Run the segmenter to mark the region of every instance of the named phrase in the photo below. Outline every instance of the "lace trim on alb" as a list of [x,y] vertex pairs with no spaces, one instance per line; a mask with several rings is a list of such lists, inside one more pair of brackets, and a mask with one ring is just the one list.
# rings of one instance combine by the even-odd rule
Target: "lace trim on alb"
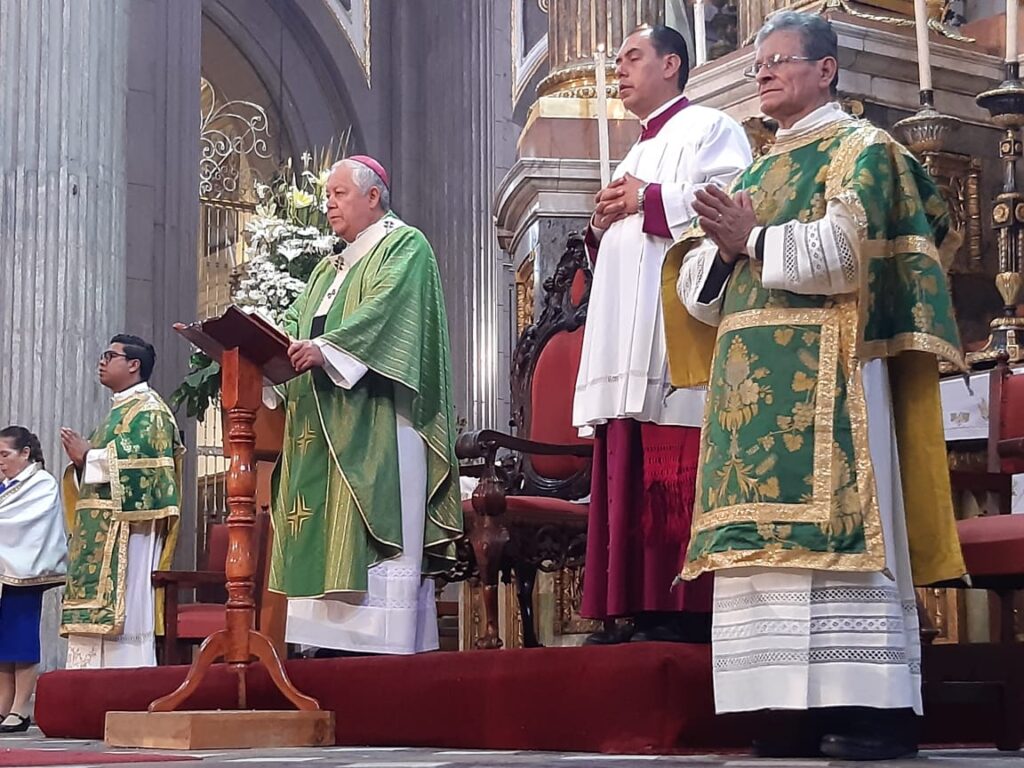
[[819,664],[865,664],[908,667],[913,674],[920,674],[920,661],[908,658],[906,648],[902,646],[871,647],[846,645],[806,649],[772,649],[763,651],[720,656],[715,656],[713,665],[716,672],[726,672],[741,671],[768,666],[805,666]]

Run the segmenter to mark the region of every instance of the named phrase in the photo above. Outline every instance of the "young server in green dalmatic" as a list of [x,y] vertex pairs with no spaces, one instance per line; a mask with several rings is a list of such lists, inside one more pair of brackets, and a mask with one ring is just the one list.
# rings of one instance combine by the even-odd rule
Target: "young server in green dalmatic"
[[116,335],[101,356],[98,370],[100,382],[113,393],[110,411],[88,440],[67,427],[61,431],[62,443],[72,463],[64,477],[64,501],[70,538],[67,583],[63,601],[62,632],[68,635],[68,668],[155,666],[155,635],[162,632],[162,598],[152,585],[152,571],[170,568],[175,546],[180,508],[180,458],[183,452],[173,413],[148,383],[155,364],[154,346],[134,335]]

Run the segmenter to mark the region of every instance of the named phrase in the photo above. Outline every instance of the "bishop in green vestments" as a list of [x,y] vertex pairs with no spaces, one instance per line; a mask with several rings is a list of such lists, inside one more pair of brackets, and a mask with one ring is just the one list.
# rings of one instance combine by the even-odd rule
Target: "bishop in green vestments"
[[363,155],[338,162],[327,180],[328,214],[333,230],[348,243],[342,254],[322,260],[285,318],[285,330],[294,340],[288,354],[300,375],[267,394],[286,408],[285,445],[273,478],[274,539],[269,587],[288,596],[287,642],[355,652],[405,654],[437,649],[438,641],[432,574],[443,572],[455,562],[455,540],[462,534],[447,323],[437,263],[425,236],[391,213],[387,174],[378,162]]

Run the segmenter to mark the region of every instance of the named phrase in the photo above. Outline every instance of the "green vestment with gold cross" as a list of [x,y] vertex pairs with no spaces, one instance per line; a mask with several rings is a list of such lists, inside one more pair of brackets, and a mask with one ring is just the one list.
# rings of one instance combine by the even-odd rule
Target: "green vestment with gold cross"
[[[369,567],[403,554],[396,407],[398,403],[426,446],[427,503],[422,563],[423,574],[443,573],[455,563],[455,542],[463,532],[457,468],[448,329],[439,273],[433,252],[420,230],[402,224],[388,233],[348,270],[326,316],[321,339],[368,367],[368,371],[350,390],[335,385],[322,368],[315,368],[276,388],[286,407],[284,443],[272,483],[274,536],[269,587],[292,598],[318,597],[331,593],[367,591]],[[311,339],[314,318],[339,272],[333,260],[326,258],[315,268],[306,288],[286,314],[284,329],[294,339]]]
[[874,358],[887,358],[914,580],[918,585],[961,577],[965,571],[956,535],[939,403],[937,358],[964,365],[942,258],[954,252],[959,239],[951,232],[948,207],[924,167],[885,132],[861,121],[843,120],[777,144],[736,180],[732,191],[749,191],[760,226],[820,220],[833,200],[851,212],[857,231],[857,291],[838,295],[810,295],[763,287],[760,261],[739,260],[724,290],[718,331],[683,313],[674,286],[683,259],[703,238],[697,228],[674,245],[665,263],[664,296],[672,377],[677,387],[707,380],[709,388],[691,541],[682,576],[691,579],[703,572],[736,566],[785,567],[879,572],[887,566],[867,433],[867,417],[861,365]]
[[[63,486],[65,511],[70,534],[68,574],[63,603],[62,634],[88,634],[115,636],[123,633],[125,621],[128,543],[132,525],[156,520],[164,543],[158,568],[169,568],[173,557],[180,513],[180,459],[183,453],[174,416],[160,396],[148,387],[114,404],[105,422],[94,431],[89,440],[94,449],[105,450],[110,482],[75,484],[73,465],[65,474]],[[155,629],[162,634],[162,600],[156,599]]]

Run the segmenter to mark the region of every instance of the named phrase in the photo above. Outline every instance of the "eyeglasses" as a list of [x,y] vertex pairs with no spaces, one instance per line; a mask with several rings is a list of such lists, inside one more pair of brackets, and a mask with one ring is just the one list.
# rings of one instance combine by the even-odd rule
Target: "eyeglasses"
[[104,363],[109,364],[113,359],[118,357],[126,359],[131,359],[128,355],[110,350],[105,350],[100,356],[100,360]]
[[819,61],[826,57],[821,57],[815,58],[804,56],[788,56],[779,54],[775,54],[762,62],[756,62],[744,71],[743,74],[746,78],[755,79],[762,69],[770,71],[779,65],[791,62],[808,62]]

